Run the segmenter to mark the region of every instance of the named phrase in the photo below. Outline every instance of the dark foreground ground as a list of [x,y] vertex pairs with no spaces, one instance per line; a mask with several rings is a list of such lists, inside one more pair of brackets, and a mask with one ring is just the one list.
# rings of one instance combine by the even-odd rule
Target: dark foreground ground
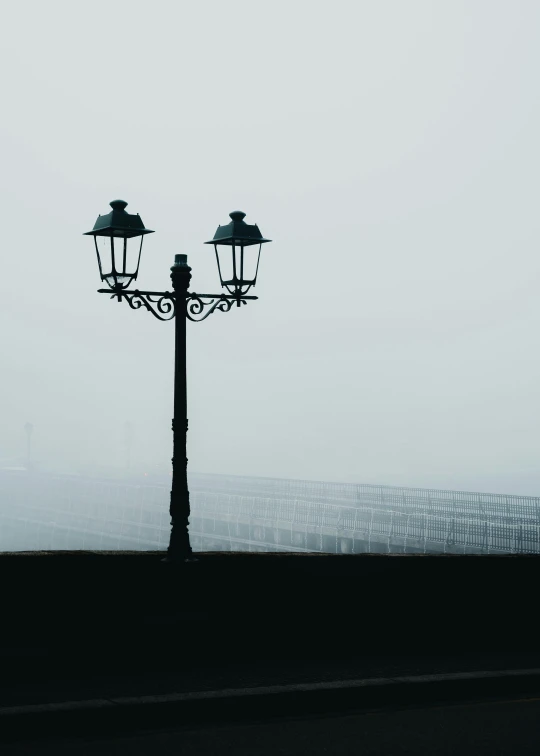
[[78,665],[94,655],[111,660],[133,649],[139,658],[178,657],[184,660],[188,654],[233,658],[261,656],[296,658],[300,655],[334,657],[337,651],[347,657],[368,651],[440,653],[536,650],[538,642],[536,610],[540,579],[539,556],[474,556],[338,555],[203,553],[197,562],[179,565],[163,564],[161,552],[36,552],[29,554],[0,554],[0,644],[51,648],[76,657]]
[[373,755],[404,754],[494,756],[501,754],[537,754],[540,749],[540,700],[506,700],[487,703],[470,703],[417,708],[375,710],[342,716],[298,718],[290,717],[278,720],[179,728],[118,737],[94,738],[88,733],[76,738],[66,738],[43,742],[23,742],[2,746],[2,756],[45,754],[83,756],[144,756],[155,753],[165,756],[181,754],[228,754],[236,756],[283,756],[335,754],[346,756],[354,754]]
[[[538,706],[530,701],[540,694],[540,658],[536,614],[540,562],[537,557],[455,557],[362,555],[200,554],[197,562],[179,565],[163,564],[160,553],[57,553],[0,555],[1,602],[0,647],[0,740],[21,742],[46,733],[50,748],[58,737],[99,735],[98,720],[113,716],[87,704],[89,700],[122,700],[123,722],[109,744],[104,726],[101,745],[76,743],[74,753],[117,752],[120,740],[147,717],[148,705],[135,711],[142,700],[162,696],[153,711],[167,711],[166,716],[146,723],[150,732],[140,735],[147,748],[178,749],[184,744],[190,753],[267,753],[278,737],[286,753],[325,752],[352,753],[361,739],[365,753],[394,753],[401,736],[412,738],[411,752],[483,752],[480,748],[508,746],[498,730],[521,728],[514,738],[533,743],[532,724],[538,715]],[[363,681],[482,671],[536,669],[536,673],[523,679],[445,680],[438,687],[386,684],[363,688],[362,695],[331,691],[332,684],[365,686]],[[235,691],[299,685],[331,685],[327,692],[317,690],[318,704],[306,706],[307,692],[257,699],[256,705],[237,700]],[[47,733],[53,709],[37,711],[37,705],[57,703],[63,711]],[[163,735],[162,728],[181,721],[183,730]],[[474,699],[474,706],[448,707],[446,703]],[[229,709],[215,698],[229,689]],[[340,707],[365,712],[339,718]],[[124,700],[139,701],[128,717]],[[367,715],[364,710],[383,706],[387,712]],[[67,711],[75,705],[85,711],[77,718]],[[375,750],[394,737],[391,751]],[[205,700],[185,701],[194,692]],[[332,739],[340,743],[339,751],[329,745]],[[168,694],[183,699],[166,702]],[[498,699],[482,707],[477,702]]]

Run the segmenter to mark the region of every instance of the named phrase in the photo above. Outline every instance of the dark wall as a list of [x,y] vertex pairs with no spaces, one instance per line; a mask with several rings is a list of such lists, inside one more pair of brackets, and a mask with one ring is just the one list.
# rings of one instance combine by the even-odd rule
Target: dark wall
[[0,555],[0,575],[2,588],[0,640],[3,646],[46,648],[61,664],[139,667],[204,659],[320,656],[343,657],[373,653],[429,653],[446,654],[537,650],[536,605],[540,561],[538,557],[362,555],[201,554],[198,561],[180,565],[163,564],[161,553],[60,552]]

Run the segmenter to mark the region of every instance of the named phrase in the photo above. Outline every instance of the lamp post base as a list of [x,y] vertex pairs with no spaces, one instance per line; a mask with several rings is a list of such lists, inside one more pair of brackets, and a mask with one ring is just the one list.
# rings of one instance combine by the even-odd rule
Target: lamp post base
[[163,563],[177,564],[186,563],[197,562],[200,560],[194,556],[186,557],[172,557],[168,555],[160,560]]

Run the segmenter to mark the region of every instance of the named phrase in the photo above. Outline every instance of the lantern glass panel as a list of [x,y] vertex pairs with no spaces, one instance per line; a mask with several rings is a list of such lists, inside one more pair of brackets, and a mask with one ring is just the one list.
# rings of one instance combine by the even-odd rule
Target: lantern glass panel
[[238,243],[223,245],[215,244],[216,254],[221,283],[232,294],[246,294],[256,282],[262,244],[255,244],[243,245],[239,239]]
[[101,278],[112,288],[126,289],[137,277],[142,247],[143,236],[130,238],[122,236],[100,236],[94,236],[100,269]]

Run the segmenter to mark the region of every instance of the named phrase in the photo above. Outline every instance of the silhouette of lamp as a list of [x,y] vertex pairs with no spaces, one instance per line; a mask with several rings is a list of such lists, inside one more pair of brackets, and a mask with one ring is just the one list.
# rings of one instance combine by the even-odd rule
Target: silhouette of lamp
[[214,245],[221,285],[232,295],[238,298],[238,307],[240,304],[240,297],[246,294],[256,283],[262,246],[271,240],[263,238],[257,225],[249,225],[244,222],[245,213],[238,211],[230,212],[231,222],[223,226],[219,226],[212,240],[204,243]]
[[122,200],[115,200],[110,203],[112,211],[105,215],[99,216],[92,230],[84,235],[93,235],[101,280],[115,291],[126,289],[138,276],[143,241],[145,235],[154,232],[145,228],[139,215],[133,215],[126,212],[127,203]]
[[138,276],[144,236],[153,232],[145,228],[139,215],[132,215],[126,212],[127,203],[122,200],[110,202],[112,212],[98,218],[93,229],[86,234],[94,237],[100,277],[110,288],[97,290],[121,301],[125,300],[133,310],[144,308],[161,321],[175,320],[175,351],[172,483],[170,503],[171,531],[167,557],[168,562],[190,560],[192,552],[188,530],[190,510],[186,451],[187,443],[186,352],[186,321],[200,322],[216,311],[229,312],[235,303],[239,306],[257,298],[247,293],[256,283],[262,245],[271,240],[263,238],[257,225],[249,225],[244,222],[245,213],[238,211],[230,213],[231,222],[223,226],[219,226],[212,240],[205,243],[214,245],[221,284],[228,294],[201,294],[189,291],[191,270],[187,262],[187,255],[177,254],[171,270],[173,292],[129,290],[129,286]]

